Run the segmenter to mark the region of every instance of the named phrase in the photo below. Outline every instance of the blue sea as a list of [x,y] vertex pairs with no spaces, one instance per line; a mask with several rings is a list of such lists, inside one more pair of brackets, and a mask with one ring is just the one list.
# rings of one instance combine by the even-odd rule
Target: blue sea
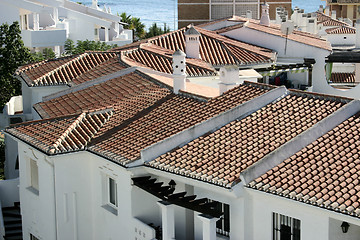
[[[113,14],[125,12],[129,15],[140,18],[142,23],[146,24],[146,29],[148,28],[155,22],[161,27],[165,22],[169,26],[171,30],[177,29],[177,0],[98,0],[98,3],[102,9],[105,3],[107,7],[110,7]],[[318,10],[319,6],[326,4],[325,0],[292,0],[293,9],[296,5],[300,8],[305,10],[305,12],[312,12]],[[88,6],[91,5],[91,0],[82,1],[80,0],[71,0],[75,2],[80,2]]]

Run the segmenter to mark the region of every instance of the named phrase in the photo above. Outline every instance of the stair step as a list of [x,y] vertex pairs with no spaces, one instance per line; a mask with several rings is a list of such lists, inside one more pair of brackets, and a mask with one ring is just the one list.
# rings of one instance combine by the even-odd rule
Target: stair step
[[22,228],[22,224],[20,223],[16,223],[12,224],[8,224],[5,226],[6,230],[21,230]]
[[8,240],[22,240],[23,239],[22,236],[23,235],[19,236],[5,236],[5,238],[3,239]]
[[3,212],[3,216],[6,217],[8,217],[21,218],[21,217],[20,213],[14,212]]
[[6,229],[5,234],[5,236],[9,237],[12,236],[22,236],[22,230],[15,230],[7,231]]

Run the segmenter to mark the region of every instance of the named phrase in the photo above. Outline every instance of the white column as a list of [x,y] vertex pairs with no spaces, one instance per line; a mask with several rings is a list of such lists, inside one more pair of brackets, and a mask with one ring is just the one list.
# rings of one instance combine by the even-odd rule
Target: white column
[[360,82],[360,63],[355,63],[355,80],[356,82]]
[[108,42],[109,40],[109,30],[106,26],[105,28],[105,42]]
[[55,7],[53,9],[53,16],[54,24],[56,25],[58,23],[59,19],[58,9],[59,8]]
[[56,57],[60,57],[61,52],[60,51],[60,46],[56,46],[55,45],[54,50]]
[[218,219],[218,218],[213,217],[203,214],[198,215],[198,217],[202,222],[203,224],[202,230],[203,228],[203,240],[216,240],[216,223]]
[[162,220],[162,239],[165,240],[175,240],[175,226],[174,207],[169,203],[164,201],[160,201],[156,203],[160,206],[161,210]]
[[39,14],[37,13],[33,13],[33,22],[34,30],[37,31],[39,30]]

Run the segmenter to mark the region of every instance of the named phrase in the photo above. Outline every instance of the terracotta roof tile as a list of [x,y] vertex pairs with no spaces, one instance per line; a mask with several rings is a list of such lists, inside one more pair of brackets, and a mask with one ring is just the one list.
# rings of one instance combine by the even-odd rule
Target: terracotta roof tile
[[352,27],[348,26],[338,26],[340,27],[330,28],[325,30],[326,33],[329,34],[356,34],[356,29]]
[[330,82],[333,83],[355,83],[355,73],[347,73],[333,72],[331,75]]
[[332,17],[320,12],[317,12],[317,18],[318,24],[322,24],[324,26],[349,26],[348,24],[339,20],[331,18]]
[[[241,172],[284,144],[333,112],[344,104],[337,101],[328,100],[318,96],[307,95],[303,95],[296,93],[292,93],[240,120],[233,121],[216,131],[198,138],[180,148],[167,153],[148,163],[148,166],[202,180],[208,182],[228,187],[239,181],[239,176]],[[176,158],[173,157],[175,153]]]
[[[119,65],[115,65],[117,60],[117,54],[113,52],[87,52],[80,55],[44,61],[39,63],[23,66],[17,70],[16,74],[23,78],[28,85],[33,87],[37,86],[58,85],[65,85],[70,83],[77,84],[109,72],[117,71],[125,67]],[[107,70],[103,70],[106,66]]]
[[[360,147],[360,140],[358,136],[360,125],[360,112],[342,123],[297,153],[263,175],[249,184],[249,187],[268,192],[285,197],[290,198],[310,204],[358,217],[360,217],[359,200],[360,202],[359,165],[360,161],[357,152]],[[294,190],[290,184],[283,184],[295,178],[303,179]],[[322,156],[314,161],[310,157],[309,153],[314,151],[316,147],[316,155]],[[306,171],[298,171],[301,167],[307,165]],[[279,178],[275,178],[275,173],[279,174]],[[302,197],[292,197],[298,195]]]
[[[121,55],[121,59],[126,63],[131,66],[135,66],[148,67],[157,71],[172,74],[173,71],[172,66],[172,55],[174,51],[158,47],[158,46],[149,43],[140,45],[139,48],[126,51],[123,51]],[[195,59],[187,59],[186,65],[186,69],[187,75],[192,76],[198,76],[215,75],[215,69],[209,64],[203,61]]]
[[112,110],[103,110],[103,111],[83,113],[76,115],[53,119],[46,119],[37,121],[33,121],[13,126],[12,128],[6,129],[6,132],[34,146],[40,150],[49,154],[53,154],[66,151],[66,152],[75,151],[82,149],[84,149],[94,136],[112,115]]
[[131,111],[128,109],[134,109],[135,112],[140,110],[145,106],[150,105],[170,93],[168,89],[161,87],[148,79],[138,72],[134,72],[120,77],[114,78],[109,80],[78,91],[72,92],[56,98],[33,105],[34,107],[42,118],[57,117],[72,114],[80,113],[85,110],[92,110],[107,107],[122,106],[127,111]]

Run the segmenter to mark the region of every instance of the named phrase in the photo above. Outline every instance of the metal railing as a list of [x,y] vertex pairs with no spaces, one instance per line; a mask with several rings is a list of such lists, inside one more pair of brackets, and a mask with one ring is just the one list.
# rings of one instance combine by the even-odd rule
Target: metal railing
[[0,240],[4,240],[5,234],[4,217],[3,219],[2,209],[1,200],[0,202]]

